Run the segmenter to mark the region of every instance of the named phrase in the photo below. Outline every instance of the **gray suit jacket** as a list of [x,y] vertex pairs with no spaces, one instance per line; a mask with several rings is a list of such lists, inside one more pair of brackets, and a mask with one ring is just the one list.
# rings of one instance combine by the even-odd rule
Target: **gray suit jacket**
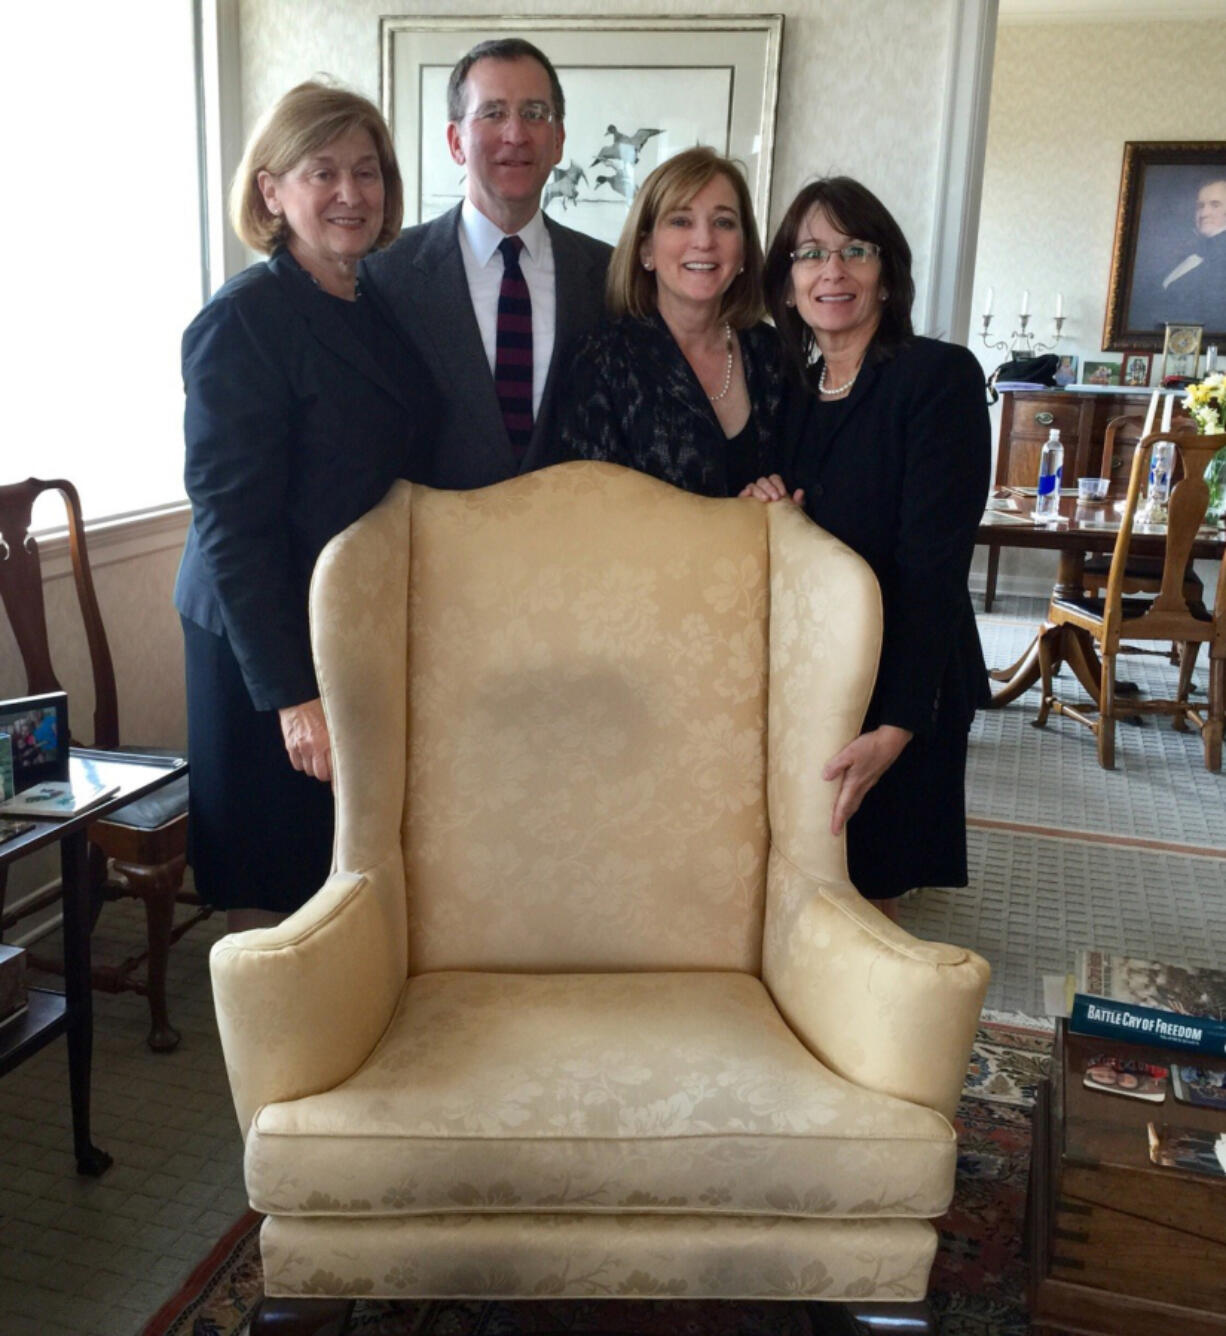
[[405,230],[387,250],[373,254],[362,263],[362,282],[373,286],[403,326],[433,374],[444,407],[427,481],[436,487],[459,489],[481,487],[558,461],[562,456],[556,440],[556,400],[577,341],[604,318],[604,281],[612,248],[546,217],[554,255],[556,282],[556,334],[550,367],[529,448],[518,467],[504,424],[469,293],[457,232],[460,205],[435,220]]

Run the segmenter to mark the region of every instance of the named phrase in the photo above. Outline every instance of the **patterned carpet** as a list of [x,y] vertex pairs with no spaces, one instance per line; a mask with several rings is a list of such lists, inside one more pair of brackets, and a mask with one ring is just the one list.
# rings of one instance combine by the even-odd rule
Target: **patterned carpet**
[[[1030,1142],[1029,1116],[1038,1080],[1046,1073],[1051,1037],[1045,1030],[1004,1024],[985,1024],[978,1033],[958,1114],[960,1149],[956,1194],[950,1211],[938,1223],[942,1239],[931,1281],[932,1302],[940,1317],[941,1336],[1025,1336],[1027,1325],[1023,1299],[1025,1270],[1020,1248]],[[794,1304],[611,1300],[520,1303],[437,1301],[410,1304],[361,1301],[348,1330],[356,1336],[544,1336],[548,1333],[598,1336],[810,1336],[805,1310]],[[178,1293],[147,1325],[140,1336],[242,1336],[261,1287],[256,1216],[249,1213],[228,1232]]]

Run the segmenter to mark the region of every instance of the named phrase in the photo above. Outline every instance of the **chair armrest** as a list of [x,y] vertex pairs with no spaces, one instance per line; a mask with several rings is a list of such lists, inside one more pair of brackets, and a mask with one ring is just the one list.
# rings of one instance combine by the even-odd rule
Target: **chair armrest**
[[210,964],[220,1036],[238,1119],[245,1138],[255,1112],[266,1103],[297,1098],[329,1089],[352,1074],[369,1055],[388,1024],[408,975],[403,862],[398,851],[365,874],[336,872],[302,908],[275,927],[227,935],[212,946]]
[[951,1120],[956,1109],[990,973],[988,963],[971,950],[917,939],[876,911],[849,883],[824,883],[795,866],[777,849],[771,849],[763,956],[763,978],[782,1014],[803,1042],[824,1064],[853,1083],[933,1108]]

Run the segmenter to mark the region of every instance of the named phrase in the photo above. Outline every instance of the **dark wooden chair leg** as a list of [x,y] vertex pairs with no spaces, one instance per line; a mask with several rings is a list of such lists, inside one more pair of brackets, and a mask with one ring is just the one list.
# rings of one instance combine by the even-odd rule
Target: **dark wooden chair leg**
[[988,548],[986,578],[984,596],[984,613],[990,613],[995,599],[1001,546],[997,544],[989,544]]
[[807,1305],[813,1336],[926,1336],[938,1336],[938,1328],[930,1303],[926,1300],[909,1303],[877,1303],[866,1301],[839,1303],[812,1302]]
[[343,1336],[353,1311],[355,1301],[348,1299],[325,1299],[277,1298],[267,1296],[261,1299],[253,1313],[249,1329],[250,1336]]
[[144,901],[147,927],[147,992],[151,1024],[147,1040],[149,1047],[156,1052],[170,1052],[180,1043],[180,1034],[169,1022],[166,992],[166,976],[173,929],[176,898],[183,882],[185,861],[181,858],[154,868],[117,863],[115,870],[122,875],[131,890]]

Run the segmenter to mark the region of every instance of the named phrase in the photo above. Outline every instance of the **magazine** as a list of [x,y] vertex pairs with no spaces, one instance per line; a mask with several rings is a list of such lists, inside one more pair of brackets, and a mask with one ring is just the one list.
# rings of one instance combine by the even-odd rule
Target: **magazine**
[[0,818],[0,844],[5,843],[33,829],[34,825],[33,821],[5,818]]
[[1069,1027],[1072,1032],[1215,1055],[1226,1053],[1226,972],[1141,960],[1091,950],[1078,953]]
[[1149,1122],[1148,1127],[1149,1151],[1151,1162],[1163,1167],[1176,1168],[1210,1176],[1226,1178],[1226,1132],[1170,1126]]
[[103,801],[118,791],[119,784],[106,784],[83,777],[74,781],[56,781],[37,783],[0,803],[0,814],[7,816],[26,816],[41,819],[63,819],[71,817]]
[[1214,1071],[1194,1066],[1176,1065],[1171,1068],[1172,1089],[1176,1099],[1191,1105],[1226,1111],[1226,1069]]
[[1086,1063],[1083,1082],[1086,1089],[1159,1103],[1165,1101],[1168,1073],[1167,1068],[1113,1055],[1091,1056]]

